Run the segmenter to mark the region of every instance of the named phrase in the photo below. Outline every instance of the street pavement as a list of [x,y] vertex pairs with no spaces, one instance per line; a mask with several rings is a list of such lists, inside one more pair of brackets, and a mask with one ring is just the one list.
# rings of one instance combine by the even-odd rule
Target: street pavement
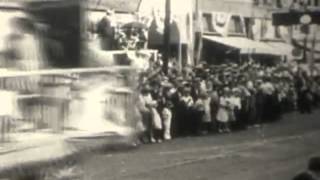
[[80,164],[84,172],[85,179],[92,180],[210,180],[214,179],[225,180],[280,180],[291,179],[296,174],[306,169],[309,158],[313,156],[320,156],[320,109],[309,115],[302,115],[297,112],[285,115],[281,120],[273,123],[265,124],[259,128],[252,128],[244,131],[236,132],[229,134],[219,134],[196,137],[179,138],[159,144],[144,145],[130,150],[94,153],[82,158]]

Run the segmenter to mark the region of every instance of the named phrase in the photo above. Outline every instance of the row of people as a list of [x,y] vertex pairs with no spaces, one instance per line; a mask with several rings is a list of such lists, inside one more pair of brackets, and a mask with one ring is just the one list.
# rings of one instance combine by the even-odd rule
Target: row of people
[[303,71],[299,69],[294,72],[289,68],[284,68],[283,66],[271,67],[266,67],[253,63],[247,63],[243,65],[233,64],[217,66],[209,66],[205,64],[198,67],[187,67],[180,72],[173,67],[169,71],[168,76],[161,72],[151,77],[147,74],[141,81],[140,110],[142,117],[145,132],[142,136],[143,141],[152,142],[166,140],[174,137],[206,134],[211,132],[228,133],[234,130],[244,129],[280,119],[282,114],[296,109],[303,113],[311,113],[313,106],[318,104],[320,96],[319,78],[315,77],[310,77]]

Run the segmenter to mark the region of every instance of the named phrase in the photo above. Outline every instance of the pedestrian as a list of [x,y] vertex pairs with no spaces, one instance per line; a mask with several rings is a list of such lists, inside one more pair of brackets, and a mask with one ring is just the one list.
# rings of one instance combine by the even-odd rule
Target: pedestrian
[[152,130],[151,138],[151,142],[154,143],[154,142],[161,143],[163,138],[162,133],[163,125],[161,117],[156,108],[157,104],[155,103],[151,108],[152,123],[152,127],[151,132]]
[[295,79],[295,85],[297,93],[297,105],[300,112],[301,113],[311,113],[311,95],[309,87],[308,76],[306,72],[301,70],[298,70],[297,75]]
[[194,113],[193,109],[194,101],[191,95],[191,87],[188,86],[190,85],[185,85],[185,87],[184,87],[180,98],[181,108],[181,119],[179,119],[183,122],[179,123],[182,135],[185,136],[187,136],[195,133],[194,123],[195,121],[194,117]]
[[211,120],[211,130],[212,132],[217,131],[217,118],[216,120],[218,110],[219,108],[219,96],[217,91],[217,87],[216,87],[217,85],[216,84],[214,88],[213,86],[212,92],[210,92],[210,104]]
[[236,88],[234,88],[230,93],[230,95],[227,100],[230,105],[229,109],[229,113],[233,124],[234,124],[235,129],[239,130],[243,128],[244,125],[245,127],[245,122],[244,124],[245,119],[241,119],[241,113],[240,113],[242,109],[242,105],[240,95],[240,89]]
[[265,122],[268,122],[274,119],[275,112],[274,111],[274,96],[275,90],[274,85],[271,81],[271,78],[269,77],[265,77],[260,87],[263,94],[264,103],[263,104],[263,118]]
[[202,129],[202,134],[207,134],[211,131],[212,125],[211,108],[210,103],[211,105],[211,100],[210,95],[209,97],[207,93],[203,93],[205,94],[202,94],[201,98],[203,102],[204,108],[204,114],[202,118],[202,126],[201,131]]
[[219,107],[216,118],[218,123],[218,132],[221,133],[225,132],[229,132],[231,131],[229,127],[229,117],[228,108],[229,106],[227,100],[227,95],[228,89],[226,88],[220,92]]
[[153,120],[152,109],[156,104],[156,103],[152,98],[150,92],[150,86],[146,85],[143,87],[142,88],[139,97],[138,107],[141,114],[142,119],[142,123],[144,131],[145,132],[141,133],[140,139],[142,143],[150,143],[154,140],[152,139],[153,137],[153,126],[152,122]]
[[170,140],[172,138],[171,133],[171,127],[172,117],[172,113],[171,109],[172,107],[172,103],[169,101],[167,101],[162,111],[163,127],[163,134],[164,140]]
[[206,134],[210,131],[211,121],[210,98],[207,93],[201,93],[199,96],[199,97],[195,103],[194,107],[195,110],[197,123],[195,128],[197,129],[197,134],[201,134],[202,135]]

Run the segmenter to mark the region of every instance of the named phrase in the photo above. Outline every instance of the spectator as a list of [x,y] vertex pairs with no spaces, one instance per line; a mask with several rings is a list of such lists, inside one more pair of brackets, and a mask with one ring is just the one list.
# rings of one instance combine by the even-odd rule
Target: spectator
[[171,133],[171,128],[172,114],[171,110],[172,106],[171,102],[166,102],[165,106],[162,111],[162,115],[164,128],[164,140],[170,140],[172,138]]
[[218,132],[221,133],[226,132],[230,132],[229,121],[230,121],[229,117],[229,113],[228,111],[229,105],[227,99],[227,94],[229,90],[226,88],[220,92],[219,107],[216,118],[218,123]]

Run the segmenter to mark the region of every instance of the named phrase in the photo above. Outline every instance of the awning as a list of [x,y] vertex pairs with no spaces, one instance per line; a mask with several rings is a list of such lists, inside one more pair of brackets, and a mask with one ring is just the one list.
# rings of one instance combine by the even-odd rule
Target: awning
[[241,54],[261,54],[272,55],[281,56],[282,54],[274,48],[271,46],[265,43],[254,41],[244,37],[229,37],[211,36],[206,35],[202,37],[209,41],[210,41],[226,46],[237,49],[239,49]]
[[301,53],[300,57],[294,57],[292,53],[293,53],[294,47],[293,45],[283,42],[265,42],[269,45],[275,49],[276,49],[276,51],[284,56],[287,56],[288,59],[298,58],[302,58],[302,53]]
[[135,12],[138,10],[140,3],[141,0],[87,0],[88,6],[91,9],[112,9],[119,12]]

